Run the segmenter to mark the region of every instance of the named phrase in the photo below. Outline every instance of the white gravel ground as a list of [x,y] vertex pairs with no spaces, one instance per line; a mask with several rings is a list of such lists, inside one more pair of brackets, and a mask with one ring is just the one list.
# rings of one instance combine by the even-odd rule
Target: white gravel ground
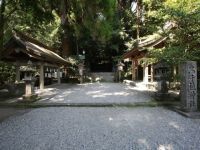
[[41,101],[40,99],[39,103],[126,103],[143,102],[147,102],[152,100],[152,99],[149,94],[145,91],[144,87],[138,87],[128,86],[124,84],[114,83],[87,83],[89,84],[69,85],[65,84],[61,84],[61,85],[56,87],[55,90],[51,90],[49,93],[53,92],[57,90],[57,95],[47,100]]
[[147,150],[145,149],[154,150],[158,149],[163,150],[200,150],[200,119],[188,119],[176,113],[161,107],[157,107],[119,108],[78,108],[60,107],[58,108],[41,108],[29,110],[21,115],[13,116],[0,123],[0,150],[138,150]]

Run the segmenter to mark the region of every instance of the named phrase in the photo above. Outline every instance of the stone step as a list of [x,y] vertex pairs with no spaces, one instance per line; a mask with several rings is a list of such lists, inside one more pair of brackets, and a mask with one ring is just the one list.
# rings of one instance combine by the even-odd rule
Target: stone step
[[114,73],[112,72],[92,72],[91,75],[92,79],[94,82],[97,81],[109,82],[113,82],[114,80]]

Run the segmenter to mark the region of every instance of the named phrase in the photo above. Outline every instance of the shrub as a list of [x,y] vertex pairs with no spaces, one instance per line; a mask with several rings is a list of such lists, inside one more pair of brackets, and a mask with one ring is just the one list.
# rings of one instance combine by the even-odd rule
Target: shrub
[[16,77],[15,71],[15,67],[12,65],[8,63],[0,62],[0,85],[7,83],[11,83],[15,81],[15,75]]

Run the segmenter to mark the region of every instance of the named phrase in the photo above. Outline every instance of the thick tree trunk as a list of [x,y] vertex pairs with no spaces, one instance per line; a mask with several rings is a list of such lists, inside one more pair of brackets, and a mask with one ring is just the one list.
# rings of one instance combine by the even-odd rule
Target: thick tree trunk
[[137,0],[137,38],[138,40],[140,36],[140,32],[141,18],[142,4],[142,0]]
[[71,55],[72,53],[72,51],[70,47],[70,42],[68,37],[64,35],[62,39],[62,46],[61,44],[62,48],[62,56],[65,58]]
[[69,11],[69,1],[67,0],[62,0],[61,3],[61,21],[62,27],[64,32],[62,36],[62,43],[61,48],[62,46],[62,55],[64,58],[70,56],[72,53],[72,51],[70,47],[70,41],[69,39],[67,27],[69,23],[68,20],[67,15]]
[[5,4],[5,0],[1,0],[0,7],[0,59],[1,57],[1,51],[3,50],[3,46],[4,34],[4,18]]

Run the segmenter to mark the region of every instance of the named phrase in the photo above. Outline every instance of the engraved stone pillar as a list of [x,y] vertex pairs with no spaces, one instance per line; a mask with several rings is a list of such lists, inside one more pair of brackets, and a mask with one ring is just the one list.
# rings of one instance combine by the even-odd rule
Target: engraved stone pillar
[[197,65],[195,61],[187,61],[181,64],[181,106],[183,110],[188,111],[196,111],[197,109]]

